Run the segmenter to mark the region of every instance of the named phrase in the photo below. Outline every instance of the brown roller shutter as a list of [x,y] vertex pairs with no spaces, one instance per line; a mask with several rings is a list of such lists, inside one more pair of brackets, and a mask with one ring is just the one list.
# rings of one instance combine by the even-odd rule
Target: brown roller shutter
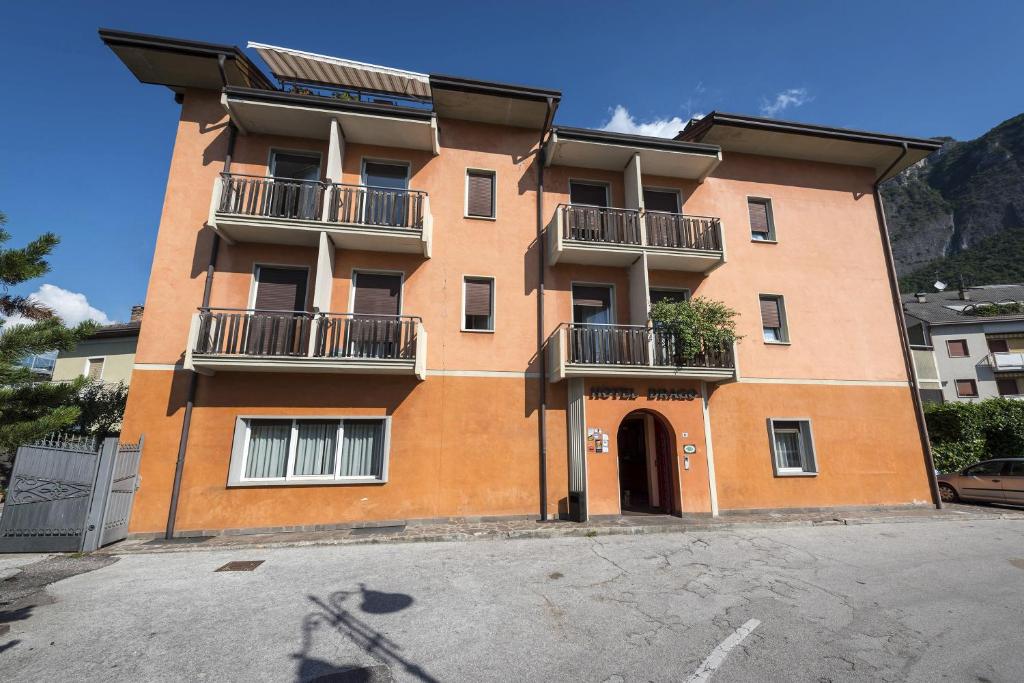
[[975,380],[966,379],[968,380],[956,380],[955,384],[958,397],[977,397],[978,395],[977,386]]
[[490,173],[469,170],[467,184],[467,212],[469,216],[482,217],[494,217],[494,195],[495,175]]
[[391,275],[368,273],[357,273],[355,279],[355,291],[353,307],[353,313],[365,315],[398,315],[400,310],[401,277],[397,275]]
[[257,275],[258,279],[255,306],[258,310],[287,311],[304,311],[306,304],[307,269],[260,267]]
[[748,200],[748,209],[751,227],[751,231],[755,233],[770,233],[770,229],[768,215],[767,202],[755,200]]
[[465,281],[465,316],[491,316],[491,293],[492,281],[485,279],[473,279],[467,278]]
[[778,298],[762,298],[760,301],[762,322],[764,328],[781,328],[781,317]]
[[573,286],[572,291],[572,302],[574,306],[578,306],[600,308],[610,308],[610,289],[606,287],[580,286]]

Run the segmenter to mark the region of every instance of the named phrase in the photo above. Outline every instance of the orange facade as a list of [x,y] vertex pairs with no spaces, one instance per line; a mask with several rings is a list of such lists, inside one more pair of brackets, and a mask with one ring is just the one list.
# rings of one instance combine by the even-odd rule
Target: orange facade
[[[582,427],[609,435],[608,448],[587,449],[585,493],[589,515],[620,514],[624,497],[620,450],[624,420],[645,433],[652,463],[658,461],[660,505],[668,512],[701,513],[743,509],[928,503],[928,477],[901,349],[873,193],[875,175],[870,168],[724,150],[721,163],[704,179],[643,175],[642,186],[678,190],[684,214],[719,217],[725,246],[725,263],[707,273],[651,268],[644,274],[650,288],[673,288],[724,301],[738,312],[739,341],[734,373],[724,381],[639,373],[548,381],[538,342],[573,320],[573,283],[612,285],[614,324],[638,319],[636,280],[629,267],[561,262],[544,270],[544,322],[537,329],[540,263],[546,244],[537,231],[538,130],[437,116],[438,152],[345,141],[339,181],[359,186],[366,159],[409,164],[408,187],[427,193],[433,222],[431,255],[335,248],[329,290],[332,311],[351,311],[353,274],[358,271],[401,274],[401,314],[419,317],[427,334],[426,379],[400,374],[267,371],[243,368],[198,375],[175,522],[179,533],[469,516],[536,516],[545,479],[549,517],[569,512],[573,430]],[[191,89],[184,93],[124,427],[125,439],[146,435],[141,481],[131,522],[133,533],[159,533],[165,528],[192,372],[184,367],[192,318],[202,301],[214,231],[208,226],[212,188],[224,167],[231,120],[216,90]],[[231,486],[229,471],[238,452],[240,421],[262,417],[389,418],[386,482]],[[213,273],[209,306],[251,310],[255,266],[304,266],[316,280],[319,250],[310,244],[222,241]],[[309,139],[244,131],[237,136],[230,171],[267,177],[271,150],[316,151],[325,163],[331,149],[322,132]],[[786,477],[774,471],[769,418],[808,421],[816,461],[813,476]],[[545,169],[544,224],[570,199],[569,180],[607,183],[612,207],[628,202],[623,172],[552,164]],[[463,277],[493,277],[493,332],[463,331]],[[466,169],[494,172],[494,219],[466,218]],[[758,294],[783,294],[790,341],[785,344],[764,344]],[[771,198],[777,241],[751,241],[747,197]],[[540,469],[541,386],[546,386],[546,472]],[[582,418],[568,414],[573,381],[583,394]],[[620,394],[598,398],[609,386]]]

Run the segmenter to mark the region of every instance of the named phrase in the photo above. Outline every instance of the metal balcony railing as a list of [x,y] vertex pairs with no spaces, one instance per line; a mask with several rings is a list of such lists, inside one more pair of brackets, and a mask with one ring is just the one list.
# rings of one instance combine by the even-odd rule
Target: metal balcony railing
[[640,211],[626,209],[562,204],[557,208],[562,213],[563,239],[597,243],[641,245]]
[[317,221],[392,228],[423,229],[429,195],[424,191],[287,179],[225,172],[221,176],[220,198],[216,208],[218,213],[247,216]]
[[735,365],[732,348],[708,349],[693,356],[682,356],[676,335],[648,326],[565,323],[561,326],[566,329],[566,362],[572,364],[733,369]]
[[647,243],[652,246],[718,251],[722,250],[721,226],[720,219],[713,217],[691,216],[673,213],[647,211],[643,213],[647,234]]
[[197,355],[205,355],[262,358],[331,358],[336,359],[415,360],[417,351],[418,332],[422,320],[413,316],[375,316],[346,313],[315,313],[296,311],[203,308],[199,312],[198,330],[192,352]]

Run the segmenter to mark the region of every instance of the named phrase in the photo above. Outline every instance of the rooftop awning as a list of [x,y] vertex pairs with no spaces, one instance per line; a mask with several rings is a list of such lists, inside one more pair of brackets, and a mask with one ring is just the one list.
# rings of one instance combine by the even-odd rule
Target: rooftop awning
[[431,94],[429,77],[423,74],[264,44],[249,42],[248,47],[256,50],[278,79],[299,81],[353,89],[393,94],[414,98],[429,98]]

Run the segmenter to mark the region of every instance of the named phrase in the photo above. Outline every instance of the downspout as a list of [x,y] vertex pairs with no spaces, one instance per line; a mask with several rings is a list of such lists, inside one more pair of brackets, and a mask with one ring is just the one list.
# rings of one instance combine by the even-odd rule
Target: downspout
[[906,324],[892,250],[883,201],[880,194],[880,183],[909,153],[908,145],[904,141],[900,155],[876,180],[873,187],[874,201],[879,222],[883,247],[885,255],[893,305],[896,316],[905,367],[909,380],[919,435],[925,458],[926,472],[934,505],[938,510],[943,508],[935,474],[934,462],[921,399],[913,364]]
[[[198,383],[198,374],[193,370],[190,375],[185,407],[169,507],[165,535],[166,540],[174,537],[177,510],[180,496],[180,489],[187,449],[192,414]],[[207,268],[202,303],[202,309],[209,306],[215,269],[220,245],[220,235],[214,232],[211,248],[210,257]],[[225,156],[223,173],[230,172],[237,134],[237,126],[229,121],[227,148]],[[226,86],[226,76],[224,70],[224,56],[220,55],[218,61],[222,77]]]
[[540,521],[546,521],[548,517],[547,503],[548,493],[547,469],[548,471],[546,415],[547,387],[547,366],[544,342],[545,316],[545,279],[546,263],[544,243],[544,224],[543,217],[545,153],[544,146],[545,138],[550,128],[554,113],[552,97],[548,97],[545,121],[539,138],[537,160],[538,166],[536,202],[537,236],[539,272],[537,304],[537,346],[540,371],[539,390],[539,422],[538,431],[539,445]]

